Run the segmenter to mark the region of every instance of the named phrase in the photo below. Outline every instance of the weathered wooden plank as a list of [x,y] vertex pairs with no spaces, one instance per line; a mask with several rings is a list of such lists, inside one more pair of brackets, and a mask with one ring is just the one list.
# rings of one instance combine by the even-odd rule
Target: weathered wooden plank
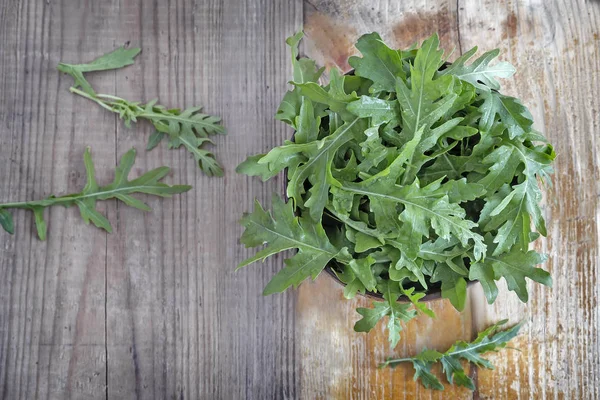
[[[52,398],[104,398],[105,372],[104,315],[106,234],[81,222],[76,210],[56,208],[46,213],[49,223],[49,237],[45,243],[35,237],[32,214],[22,211],[15,212],[17,233],[13,238],[2,232],[0,241],[0,398],[11,399]],[[98,168],[98,178],[105,181],[114,163],[114,117],[99,113],[88,113],[89,105],[78,101],[68,91],[70,79],[60,75],[55,67],[59,60],[77,61],[90,58],[94,49],[111,48],[114,41],[114,23],[103,18],[113,6],[112,1],[72,7],[67,4],[32,1],[10,2],[0,4],[1,28],[0,55],[0,142],[0,196],[3,201],[41,198],[53,192],[60,194],[79,190],[85,183],[82,156],[86,145],[91,146]]]
[[[525,318],[523,333],[514,343],[522,352],[505,351],[491,357],[497,366],[495,371],[481,371],[473,376],[480,387],[475,397],[494,398],[597,398],[599,385],[598,288],[598,167],[597,152],[599,59],[597,21],[600,9],[597,3],[565,1],[548,4],[536,1],[504,2],[399,2],[340,1],[305,2],[305,28],[308,38],[305,51],[323,65],[348,70],[347,56],[355,52],[351,45],[362,32],[377,31],[390,43],[404,47],[438,30],[446,49],[456,46],[455,56],[477,44],[482,52],[500,46],[503,59],[513,62],[519,71],[514,80],[506,82],[504,90],[523,99],[533,112],[537,128],[544,131],[556,146],[559,155],[554,187],[548,191],[546,213],[549,223],[549,238],[535,245],[551,257],[546,266],[553,274],[554,290],[531,285],[530,303],[526,306],[504,289],[493,307],[488,307],[479,286],[470,290],[470,307],[460,315],[454,315],[449,303],[436,303],[434,307],[439,316],[432,327],[419,320],[407,326],[402,340],[395,353],[399,355],[413,354],[425,345],[442,349],[456,339],[470,337],[476,330],[500,319],[509,318],[513,323]],[[376,362],[394,353],[384,346],[385,340],[381,330],[365,335],[353,333],[352,326],[359,316],[353,310],[370,302],[365,299],[344,300],[336,283],[322,275],[315,284],[300,287],[297,325],[302,357],[301,392],[303,398],[388,398],[439,397],[409,382],[409,368],[393,372],[374,370]],[[446,392],[445,397],[471,397],[470,392]],[[435,332],[446,333],[436,337]]]
[[489,2],[476,6],[469,1],[459,2],[463,10],[459,11],[463,49],[479,44],[481,49],[500,47],[504,58],[516,66],[518,74],[504,85],[506,92],[520,97],[531,110],[538,129],[545,132],[558,153],[553,180],[554,186],[547,191],[546,210],[549,236],[535,245],[551,256],[546,266],[552,273],[555,286],[551,289],[531,285],[530,303],[525,307],[513,295],[502,292],[494,306],[482,309],[481,322],[509,317],[514,321],[525,319],[528,323],[515,345],[521,352],[504,352],[493,358],[498,367],[495,372],[482,371],[479,375],[480,396],[488,398],[598,398],[600,360],[598,356],[600,343],[597,297],[598,293],[598,194],[599,168],[598,155],[600,70],[600,51],[598,37],[600,6],[598,2],[573,1],[508,3]]
[[[237,222],[243,212],[251,209],[254,197],[267,201],[273,192],[280,191],[281,179],[268,184],[235,174],[234,167],[248,155],[263,151],[291,134],[272,118],[286,87],[290,69],[284,38],[301,27],[302,2],[291,1],[284,5],[267,1],[219,2],[178,1],[173,3],[133,1],[122,4],[113,17],[118,18],[121,38],[144,48],[138,63],[117,76],[117,92],[123,96],[142,99],[158,98],[168,106],[205,105],[207,112],[222,116],[229,135],[215,139],[217,157],[227,171],[223,179],[205,177],[184,150],[167,150],[165,144],[151,153],[140,152],[142,164],[152,168],[163,164],[174,166],[171,180],[192,183],[194,190],[173,200],[152,201],[155,212],[142,216],[138,211],[119,208],[113,218],[119,221],[117,232],[108,238],[108,398],[187,398],[191,399],[296,398],[296,371],[294,361],[293,322],[294,294],[264,298],[261,294],[264,284],[279,266],[281,258],[237,273],[233,270],[245,253],[237,242],[242,229]],[[151,131],[147,125],[128,130],[118,123],[117,148],[124,149],[134,145],[141,150]]]

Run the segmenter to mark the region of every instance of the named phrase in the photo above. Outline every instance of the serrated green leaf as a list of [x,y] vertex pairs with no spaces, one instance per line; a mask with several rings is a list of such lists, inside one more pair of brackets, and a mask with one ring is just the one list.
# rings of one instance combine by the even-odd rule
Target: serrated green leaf
[[530,131],[533,123],[532,117],[529,111],[518,99],[503,95],[495,91],[483,92],[481,96],[484,101],[480,107],[481,117],[479,126],[482,131],[487,132],[492,128],[494,122],[499,118],[504,125],[508,128],[509,136],[512,139],[519,137]]
[[388,327],[389,340],[392,348],[396,347],[400,338],[400,332],[402,329],[401,323],[410,321],[416,316],[416,312],[410,309],[410,304],[398,303],[397,300],[400,295],[400,289],[398,284],[393,282],[380,283],[378,289],[383,295],[385,302],[373,302],[373,308],[358,308],[357,312],[363,316],[362,320],[357,321],[354,327],[355,332],[369,332],[383,317],[387,316],[388,320],[387,329]]
[[437,265],[431,280],[433,282],[441,282],[442,297],[448,299],[458,312],[464,310],[467,294],[467,283],[464,276],[458,273],[446,264],[441,263]]
[[113,51],[99,57],[89,63],[83,64],[75,64],[59,63],[57,69],[72,76],[75,80],[74,88],[81,87],[87,94],[94,95],[94,90],[84,77],[83,73],[121,68],[130,65],[134,63],[134,59],[140,52],[141,48],[131,48],[119,47]]
[[492,369],[493,367],[489,361],[482,357],[482,354],[492,351],[497,351],[502,348],[519,333],[521,323],[503,331],[498,331],[499,327],[508,321],[503,320],[479,333],[478,337],[470,343],[458,341],[445,352],[441,353],[434,350],[425,349],[419,354],[414,357],[394,359],[389,359],[380,365],[380,368],[388,366],[393,368],[405,362],[412,362],[415,372],[415,380],[420,380],[425,387],[439,390],[443,390],[443,386],[436,376],[431,373],[431,368],[434,363],[439,361],[442,365],[446,378],[449,383],[467,387],[471,390],[476,390],[473,382],[466,374],[460,360],[465,360],[473,363],[477,366]]
[[484,265],[480,268],[492,268],[494,272],[496,280],[502,278],[506,279],[508,289],[514,291],[522,302],[526,303],[529,297],[527,289],[526,278],[527,278],[552,288],[552,277],[548,272],[540,268],[533,267],[545,261],[547,257],[532,250],[525,252],[514,247],[510,252],[502,254],[499,256],[487,256],[484,261],[480,262]]
[[[317,68],[315,62],[307,58],[298,58],[298,46],[300,41],[304,36],[303,32],[299,32],[285,40],[291,51],[291,57],[293,69],[293,81],[298,83],[317,82],[322,73],[325,68]],[[294,87],[292,91],[287,91],[276,113],[275,118],[288,124],[297,129],[296,118],[300,113],[300,109],[302,104],[302,98],[299,88]]]
[[355,69],[355,75],[369,79],[376,84],[374,90],[378,91],[385,90],[391,92],[395,91],[396,80],[398,77],[405,79],[405,73],[403,69],[402,57],[402,52],[388,48],[377,33],[372,33],[361,36],[356,44],[356,48],[361,52],[363,58],[355,57],[350,57],[348,61],[350,65]]
[[148,141],[146,149],[148,151],[152,150],[157,147],[164,138],[166,135],[165,133],[157,131],[156,131],[151,134],[151,135]]
[[492,60],[497,57],[499,53],[498,49],[492,50],[485,53],[467,66],[466,63],[477,52],[477,47],[475,47],[465,53],[444,70],[442,74],[451,74],[464,81],[468,82],[482,91],[489,91],[490,89],[499,90],[500,85],[495,78],[509,78],[516,72],[515,68],[508,62],[500,62],[493,66],[488,65]]
[[77,206],[85,223],[91,222],[96,226],[111,233],[112,229],[109,220],[96,209],[96,202],[115,198],[122,201],[127,205],[146,211],[151,210],[148,206],[131,195],[141,193],[165,197],[188,191],[192,187],[185,185],[175,185],[171,186],[160,182],[168,173],[170,169],[166,167],[162,167],[152,170],[129,182],[128,178],[134,163],[136,155],[134,148],[125,153],[115,171],[115,176],[113,182],[105,186],[100,186],[96,180],[94,166],[89,147],[84,154],[84,164],[86,172],[87,181],[81,192],[58,197],[52,196],[42,200],[28,202],[0,204],[0,215],[4,208],[14,208],[27,209],[33,211],[38,235],[41,240],[45,240],[47,228],[44,218],[44,209],[58,204],[65,207]]
[[357,100],[349,103],[347,107],[348,111],[361,118],[371,118],[371,124],[374,126],[378,126],[385,123],[397,123],[400,118],[400,111],[398,102],[393,100],[385,100],[369,96],[362,96]]
[[212,153],[200,147],[206,142],[213,143],[206,137],[216,134],[225,134],[225,129],[220,123],[220,118],[202,113],[200,107],[192,107],[182,110],[175,108],[169,109],[157,104],[157,100],[152,100],[145,104],[134,102],[115,96],[96,93],[82,75],[86,72],[120,68],[127,65],[133,64],[135,56],[139,53],[140,49],[128,49],[120,48],[95,60],[91,63],[78,65],[59,64],[58,69],[72,75],[75,80],[75,84],[70,91],[97,103],[102,107],[119,115],[127,127],[141,119],[145,119],[153,124],[156,130],[150,137],[147,146],[147,150],[154,149],[167,134],[169,138],[169,148],[177,148],[183,146],[194,156],[200,169],[209,176],[223,176],[223,171]]
[[298,249],[298,253],[285,261],[286,265],[269,283],[264,291],[265,295],[283,291],[291,286],[296,287],[309,276],[315,279],[330,261],[335,258],[339,261],[350,262],[347,253],[335,248],[330,242],[320,224],[314,225],[309,219],[295,217],[293,210],[292,203],[284,203],[279,197],[275,197],[273,204],[273,216],[266,212],[257,201],[255,205],[255,211],[251,214],[245,214],[240,223],[246,228],[240,241],[247,247],[256,247],[267,243],[267,246],[253,256],[241,262],[237,267],[240,268],[259,260],[263,260],[272,255],[293,248]]

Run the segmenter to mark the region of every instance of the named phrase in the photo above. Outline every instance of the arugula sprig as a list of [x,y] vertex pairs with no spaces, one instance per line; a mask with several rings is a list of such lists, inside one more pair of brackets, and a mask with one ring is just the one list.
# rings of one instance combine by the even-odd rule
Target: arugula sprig
[[7,209],[24,209],[33,211],[38,235],[41,240],[45,240],[47,228],[44,218],[44,209],[58,205],[65,207],[77,206],[81,216],[86,224],[92,223],[99,228],[112,232],[111,223],[96,208],[97,201],[116,199],[131,207],[146,211],[151,211],[149,206],[132,195],[141,193],[164,197],[186,192],[192,188],[187,185],[170,185],[160,182],[171,170],[167,167],[160,167],[147,172],[141,176],[132,180],[128,178],[137,156],[134,148],[123,155],[115,172],[114,180],[106,186],[100,186],[96,180],[94,167],[89,147],[84,152],[84,163],[86,171],[87,182],[81,192],[57,197],[53,195],[41,200],[0,204],[0,225],[9,233],[14,234],[14,224],[12,215]]
[[157,129],[150,137],[148,141],[147,150],[153,150],[166,136],[168,140],[168,148],[174,148],[185,147],[193,156],[197,162],[200,169],[209,176],[223,176],[223,171],[213,153],[203,148],[204,143],[214,143],[207,137],[217,134],[226,134],[225,128],[220,124],[220,118],[202,113],[200,107],[193,107],[183,110],[175,108],[170,109],[158,104],[156,99],[147,103],[135,102],[111,95],[96,93],[84,76],[88,72],[117,69],[134,63],[134,59],[140,52],[140,48],[128,49],[121,47],[96,59],[89,63],[76,65],[61,63],[57,67],[59,71],[67,73],[75,79],[74,86],[70,88],[71,92],[95,102],[102,107],[119,115],[127,127],[141,119],[149,121]]
[[[540,184],[552,173],[553,148],[533,127],[532,115],[518,99],[501,94],[498,79],[511,77],[516,69],[506,62],[492,63],[499,53],[495,49],[470,62],[477,49],[470,50],[448,66],[434,34],[419,47],[406,50],[390,49],[376,32],[362,36],[356,44],[363,56],[349,59],[355,73],[344,75],[332,68],[328,85],[318,83],[322,71],[312,60],[297,57],[302,32],[288,39],[294,72],[293,87],[286,95],[275,117],[295,129],[294,141],[289,140],[263,154],[253,155],[237,167],[238,172],[267,180],[287,169],[287,205],[278,199],[270,224],[250,224],[249,220],[263,220],[268,213],[257,203],[257,211],[241,220],[246,228],[242,241],[248,248],[266,244],[267,248],[244,262],[242,266],[287,249],[299,249],[299,254],[286,262],[286,266],[268,285],[268,293],[279,292],[316,276],[329,265],[345,285],[344,296],[348,298],[367,292],[379,293],[384,301],[358,310],[362,317],[355,325],[355,331],[370,331],[381,319],[387,320],[390,344],[397,345],[402,327],[418,313],[433,314],[420,300],[429,290],[438,290],[459,312],[465,307],[468,281],[480,281],[490,305],[497,298],[497,281],[503,278],[523,302],[528,300],[527,279],[551,286],[551,274],[536,266],[547,258],[528,248],[531,242],[547,232],[540,203],[542,195]],[[298,243],[327,243],[333,247],[326,254],[303,250],[301,246],[281,243],[292,231]],[[282,222],[297,220],[301,230]]]
[[458,341],[446,351],[442,353],[435,350],[425,349],[415,357],[390,359],[380,364],[380,368],[389,367],[395,367],[406,362],[411,362],[415,370],[414,381],[420,380],[425,387],[431,389],[443,390],[445,388],[440,381],[431,371],[433,364],[440,362],[448,383],[466,387],[471,390],[475,390],[474,381],[465,373],[461,359],[471,363],[477,367],[482,367],[493,370],[493,365],[486,359],[481,356],[485,353],[496,352],[502,348],[506,347],[507,343],[517,335],[521,327],[522,323],[505,330],[499,330],[508,320],[502,320],[479,333],[476,339],[471,342]]

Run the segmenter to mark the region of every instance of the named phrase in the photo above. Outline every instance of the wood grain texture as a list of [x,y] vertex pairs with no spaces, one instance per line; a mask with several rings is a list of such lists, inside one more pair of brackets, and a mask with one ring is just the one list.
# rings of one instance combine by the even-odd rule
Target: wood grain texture
[[[547,398],[596,399],[600,397],[599,274],[599,184],[600,2],[579,0],[452,1],[448,0],[315,0],[259,1],[175,0],[169,2],[137,0],[92,2],[12,0],[0,2],[0,201],[31,199],[78,190],[84,183],[82,153],[91,145],[100,182],[107,182],[119,157],[133,145],[139,152],[134,174],[163,164],[174,167],[167,181],[192,184],[195,190],[172,199],[147,199],[154,210],[148,214],[110,202],[100,205],[115,227],[111,235],[82,223],[75,209],[52,208],[48,213],[49,241],[36,240],[31,214],[15,212],[16,235],[0,234],[0,399],[278,399]],[[283,190],[282,176],[266,184],[234,173],[234,167],[247,156],[279,144],[292,133],[272,117],[292,72],[284,39],[303,25],[307,35],[303,51],[324,65],[348,70],[347,57],[355,52],[352,44],[361,33],[376,30],[394,46],[406,47],[438,30],[445,50],[456,49],[452,58],[476,44],[482,51],[501,47],[502,58],[515,64],[519,74],[504,83],[505,92],[522,98],[535,116],[536,125],[556,146],[558,156],[553,187],[547,191],[546,208],[549,236],[535,245],[551,256],[546,266],[555,279],[553,290],[531,285],[530,302],[525,306],[503,287],[495,305],[488,307],[479,287],[471,287],[466,311],[458,313],[445,301],[431,303],[438,319],[419,318],[406,326],[400,346],[390,350],[382,326],[369,334],[354,333],[355,307],[370,305],[367,299],[344,300],[336,283],[325,275],[289,294],[261,297],[262,287],[282,265],[282,257],[234,273],[235,265],[249,254],[237,242],[242,230],[237,221],[255,197],[268,204],[272,193]],[[136,64],[120,71],[95,74],[90,78],[99,91],[133,99],[158,99],[167,106],[206,105],[206,111],[222,116],[230,135],[217,138],[216,152],[226,171],[224,179],[205,178],[184,150],[168,150],[163,145],[147,154],[143,149],[152,129],[144,123],[127,130],[115,116],[67,92],[71,80],[54,69],[59,60],[86,61],[127,42],[143,48]],[[515,345],[522,352],[506,351],[491,356],[497,370],[470,372],[479,385],[476,393],[449,387],[442,393],[427,391],[413,381],[411,367],[379,371],[375,365],[387,356],[416,354],[423,346],[443,349],[456,340],[472,338],[476,330],[504,317],[527,322]]]
[[[31,214],[16,212],[17,235],[0,235],[0,399],[51,398],[176,399],[297,398],[294,331],[294,294],[263,298],[261,289],[282,261],[276,258],[260,267],[234,273],[236,263],[247,255],[237,242],[242,229],[236,222],[255,197],[263,201],[281,188],[281,179],[265,185],[234,173],[234,167],[249,154],[263,151],[290,134],[272,117],[285,90],[291,70],[283,39],[302,27],[302,2],[292,0],[280,5],[269,1],[187,1],[159,2],[141,1],[65,2],[12,1],[0,3],[0,105],[0,200],[33,199],[55,191],[61,193],[79,188],[85,181],[81,156],[86,145],[93,147],[100,182],[107,182],[119,156],[134,145],[139,151],[134,174],[163,164],[175,167],[168,181],[191,183],[196,190],[172,199],[147,199],[154,211],[146,214],[109,202],[103,206],[116,231],[111,236],[82,223],[75,210],[51,209],[49,240],[41,243],[33,235]],[[94,74],[91,79],[98,90],[134,100],[159,98],[165,105],[185,107],[203,103],[207,112],[222,116],[231,135],[216,139],[218,155],[227,172],[223,179],[206,178],[184,150],[171,151],[162,146],[149,154],[143,150],[151,129],[144,123],[127,130],[115,116],[68,92],[70,80],[54,70],[58,61],[84,62],[127,42],[144,48],[135,65],[120,71]]]
[[[598,308],[599,188],[599,124],[600,44],[599,39],[600,3],[592,1],[518,1],[514,2],[476,1],[378,1],[308,1],[305,9],[306,51],[324,65],[348,70],[347,56],[357,52],[351,45],[360,34],[376,30],[391,44],[405,47],[438,31],[445,49],[456,48],[454,57],[477,44],[482,52],[497,47],[502,50],[501,58],[514,64],[518,71],[514,79],[504,82],[504,92],[521,98],[531,109],[538,129],[545,132],[558,153],[554,186],[547,191],[545,211],[550,236],[536,243],[536,249],[551,255],[545,266],[554,278],[554,289],[530,285],[530,301],[526,306],[503,287],[496,303],[488,307],[480,287],[469,290],[469,307],[459,315],[448,302],[436,302],[433,306],[438,316],[436,322],[420,319],[408,324],[398,347],[393,351],[386,347],[383,327],[367,335],[354,333],[351,328],[359,317],[354,308],[371,303],[364,298],[344,300],[340,288],[328,276],[321,276],[314,284],[301,286],[298,307],[299,342],[303,352],[300,387],[303,398],[441,398],[441,394],[424,390],[410,380],[410,367],[393,371],[375,369],[376,363],[391,355],[408,356],[425,346],[443,350],[454,340],[472,337],[476,331],[500,319],[509,318],[511,322],[526,321],[523,331],[513,345],[522,351],[505,351],[491,356],[496,370],[471,372],[479,389],[473,394],[459,390],[445,391],[442,398],[551,398],[594,399],[599,397],[600,345]],[[321,340],[314,340],[315,330]]]

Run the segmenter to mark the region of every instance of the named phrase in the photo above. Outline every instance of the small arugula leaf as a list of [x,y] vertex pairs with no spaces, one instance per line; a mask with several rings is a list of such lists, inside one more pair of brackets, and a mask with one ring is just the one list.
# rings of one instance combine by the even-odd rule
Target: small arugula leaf
[[330,70],[330,82],[328,90],[322,87],[318,84],[314,82],[306,82],[302,83],[296,82],[292,82],[300,91],[302,96],[322,105],[334,112],[345,121],[350,121],[354,119],[354,115],[347,111],[348,104],[358,99],[356,93],[346,94],[344,86],[345,77],[341,76],[337,69]]
[[[300,41],[304,35],[302,31],[286,39],[286,44],[290,47],[293,70],[293,82],[300,83],[317,82],[325,68],[318,69],[315,62],[311,59],[298,57],[298,46]],[[296,118],[299,114],[302,103],[302,98],[299,87],[294,87],[292,91],[287,91],[276,113],[275,118],[286,123],[297,129]]]
[[380,369],[388,366],[393,368],[405,362],[412,362],[415,372],[415,380],[420,379],[425,388],[443,390],[443,386],[436,376],[431,373],[431,368],[435,362],[440,362],[445,373],[447,381],[458,386],[464,386],[471,390],[475,390],[474,382],[467,375],[463,367],[461,360],[472,362],[475,366],[493,369],[493,365],[481,355],[506,347],[509,341],[516,337],[522,324],[518,324],[504,331],[499,330],[502,325],[506,324],[507,320],[503,320],[479,333],[476,339],[469,343],[462,341],[458,341],[445,352],[441,353],[434,350],[425,349],[415,357],[395,359],[389,359],[380,365]]
[[457,272],[446,263],[446,264],[439,263],[434,272],[431,281],[434,282],[441,282],[442,297],[448,299],[458,312],[464,310],[467,294],[467,283],[464,276]]
[[414,293],[416,288],[412,287],[405,289],[400,284],[401,293],[408,298],[417,310],[430,317],[435,319],[435,315],[434,311],[427,307],[427,305],[420,301],[426,294],[418,292]]
[[493,66],[488,65],[492,60],[497,57],[499,53],[498,49],[488,51],[478,58],[471,64],[467,66],[466,63],[477,51],[477,47],[475,47],[465,53],[444,70],[441,73],[442,75],[451,74],[464,81],[468,82],[477,88],[483,91],[490,91],[490,89],[499,90],[500,85],[495,78],[509,78],[516,72],[515,68],[508,62],[501,62]]
[[[475,275],[486,275],[486,282],[483,286],[489,301],[495,298],[495,293],[497,293],[497,288],[489,278],[492,270],[496,280],[503,278],[505,279],[509,290],[514,291],[522,302],[526,303],[529,297],[527,289],[526,278],[552,288],[552,277],[548,272],[540,268],[533,267],[545,261],[547,257],[532,250],[525,252],[517,248],[513,248],[510,252],[497,256],[488,256],[482,261],[477,262],[481,265],[476,268]],[[487,271],[484,273],[480,272],[483,270]],[[490,287],[486,291],[486,286]]]
[[349,58],[348,62],[354,69],[357,76],[363,77],[369,79],[374,82],[373,90],[378,91],[385,90],[391,92],[395,92],[396,78],[401,78],[406,79],[402,61],[403,55],[401,51],[390,49],[383,41],[379,34],[375,32],[361,36],[356,44],[356,48],[361,52],[362,58],[354,56]]
[[431,364],[416,359],[412,361],[415,370],[414,381],[420,380],[424,387],[428,389],[443,390],[444,387],[436,376],[431,373]]
[[489,193],[494,193],[502,187],[503,185],[511,182],[521,161],[516,147],[514,146],[503,145],[498,147],[494,150],[482,160],[483,163],[491,165],[489,168],[489,173],[479,180],[479,183],[484,186],[485,190]]
[[14,224],[12,216],[7,210],[3,209],[0,208],[0,226],[7,232],[11,234],[14,234]]
[[[160,182],[171,170],[165,166],[152,170],[137,178],[129,181],[128,178],[134,163],[136,155],[135,149],[132,149],[123,155],[120,162],[115,171],[115,177],[112,183],[101,187],[96,180],[94,167],[89,148],[84,152],[84,163],[86,172],[87,182],[81,192],[60,197],[52,196],[42,200],[27,202],[0,204],[0,216],[7,215],[6,208],[27,209],[33,211],[39,239],[45,240],[47,229],[43,214],[45,209],[52,206],[59,205],[66,207],[77,206],[83,219],[86,224],[91,222],[96,226],[111,233],[112,229],[109,220],[96,209],[96,202],[112,199],[117,199],[129,206],[145,211],[150,211],[149,206],[132,196],[139,193],[165,197],[185,192],[191,189],[191,186],[183,185],[176,185],[170,186]],[[12,228],[12,218],[10,224],[4,227]]]
[[166,135],[165,133],[157,131],[156,131],[151,134],[147,144],[146,150],[149,151],[157,147],[164,138]]
[[401,292],[398,284],[393,282],[383,282],[379,284],[378,289],[383,295],[385,302],[373,302],[373,308],[358,308],[357,312],[362,315],[362,319],[356,322],[354,329],[357,332],[369,332],[383,317],[388,316],[388,327],[389,340],[392,348],[396,347],[400,339],[400,332],[402,329],[401,323],[410,321],[416,316],[416,312],[410,309],[411,305],[397,302]]
[[58,64],[57,69],[72,76],[75,81],[74,88],[81,87],[84,92],[90,95],[94,95],[95,93],[92,87],[84,77],[83,73],[108,70],[113,69],[118,69],[130,65],[134,63],[134,59],[140,52],[141,48],[131,48],[119,47],[113,51],[99,57],[89,63],[83,64],[68,64],[62,62]]
[[495,91],[483,92],[481,96],[484,101],[480,107],[481,117],[479,126],[482,131],[486,132],[491,129],[498,116],[500,120],[508,129],[509,137],[513,139],[523,135],[531,130],[533,123],[532,116],[528,109],[517,99],[512,97],[503,95]]
[[244,174],[250,176],[261,176],[262,181],[266,181],[277,175],[281,170],[270,170],[268,164],[258,162],[267,154],[257,154],[250,156],[236,167],[236,173]]
[[371,118],[371,125],[378,126],[385,123],[396,122],[400,117],[400,109],[397,101],[381,99],[369,96],[361,96],[359,100],[351,102],[347,107],[350,112],[361,118]]
[[374,290],[377,283],[371,267],[375,263],[375,259],[369,256],[358,259],[352,259],[349,264],[349,266],[352,270],[356,276],[367,290],[372,291]]

